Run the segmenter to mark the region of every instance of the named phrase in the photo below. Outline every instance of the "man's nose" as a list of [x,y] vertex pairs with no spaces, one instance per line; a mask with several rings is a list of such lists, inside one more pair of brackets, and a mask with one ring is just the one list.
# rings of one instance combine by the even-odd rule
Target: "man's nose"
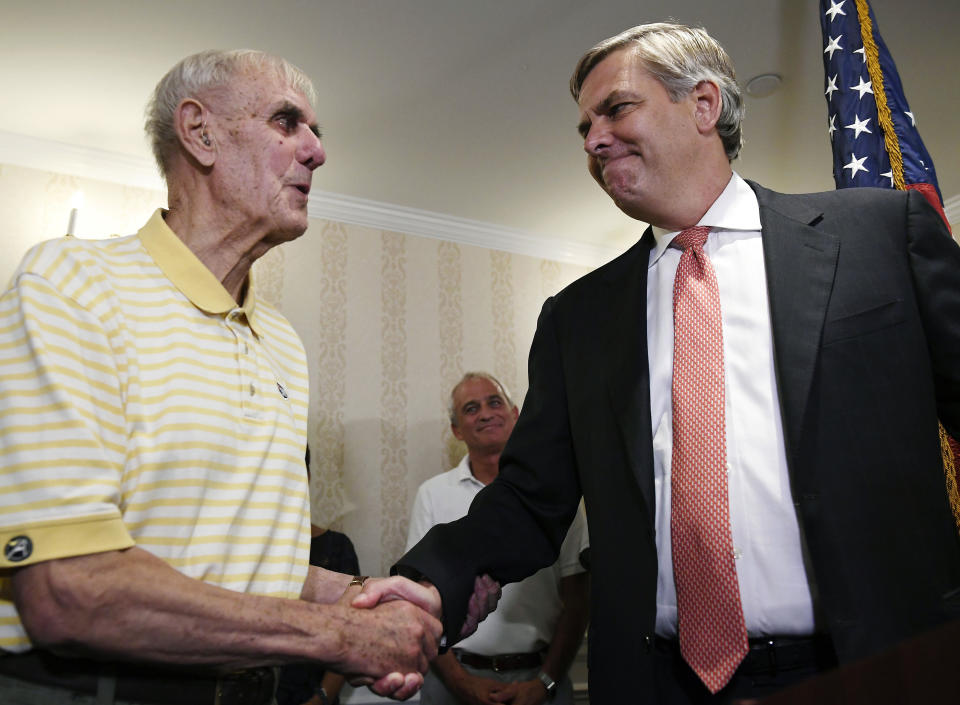
[[312,171],[322,165],[326,159],[326,154],[321,139],[307,128],[308,137],[306,139],[305,144],[300,155],[300,162],[306,166]]
[[599,156],[611,143],[611,137],[609,127],[605,120],[599,119],[592,123],[587,133],[584,138],[584,151],[591,156]]

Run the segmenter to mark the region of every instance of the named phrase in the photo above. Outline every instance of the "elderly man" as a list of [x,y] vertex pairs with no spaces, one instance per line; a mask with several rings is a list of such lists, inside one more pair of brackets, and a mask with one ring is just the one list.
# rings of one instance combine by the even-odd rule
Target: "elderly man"
[[448,634],[458,621],[473,576],[483,569],[501,581],[514,581],[553,561],[582,492],[591,529],[590,697],[594,703],[712,703],[759,697],[838,663],[854,661],[960,616],[960,546],[944,487],[936,419],[954,435],[960,432],[960,251],[939,216],[920,193],[855,189],[797,196],[774,193],[731,172],[741,145],[742,100],[728,55],[705,31],[672,24],[639,26],[598,44],[581,59],[571,80],[589,171],[622,211],[652,225],[633,248],[545,302],[530,354],[530,389],[496,481],[479,493],[466,519],[433,530],[398,563],[401,573],[427,576],[441,591]]
[[[566,536],[557,562],[519,583],[506,586],[496,611],[468,638],[433,662],[420,694],[423,705],[452,705],[510,701],[518,705],[538,705],[548,700],[557,705],[572,705],[573,691],[567,670],[583,638],[588,618],[589,576],[578,559],[588,546],[587,526],[582,510],[577,513]],[[467,372],[451,392],[449,415],[453,435],[466,444],[468,453],[456,467],[422,483],[415,498],[408,536],[408,548],[414,546],[435,524],[453,521],[465,515],[475,495],[498,476],[500,456],[514,427],[519,412],[500,381],[484,372]]]
[[308,567],[308,494],[302,461],[306,438],[308,380],[303,346],[287,321],[258,295],[250,265],[271,248],[305,232],[312,171],[326,160],[314,114],[312,85],[306,75],[282,59],[253,51],[210,52],[185,58],[160,81],[148,109],[146,127],[168,187],[169,209],[156,212],[135,236],[99,241],[60,240],[43,243],[29,252],[0,302],[0,535],[5,546],[0,593],[0,698],[3,703],[270,703],[273,696],[273,664],[311,660],[326,664],[395,697],[407,697],[418,689],[440,632],[435,590],[404,580],[384,580],[352,606],[364,579]]

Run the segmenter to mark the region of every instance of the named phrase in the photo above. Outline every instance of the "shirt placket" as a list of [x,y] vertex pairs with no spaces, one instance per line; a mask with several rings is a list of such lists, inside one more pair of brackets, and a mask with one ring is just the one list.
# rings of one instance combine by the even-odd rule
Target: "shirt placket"
[[227,325],[233,334],[235,339],[239,373],[240,407],[245,418],[259,418],[262,414],[262,409],[259,398],[262,393],[258,372],[258,347],[253,333],[246,321],[246,317],[242,309],[234,309],[227,315]]

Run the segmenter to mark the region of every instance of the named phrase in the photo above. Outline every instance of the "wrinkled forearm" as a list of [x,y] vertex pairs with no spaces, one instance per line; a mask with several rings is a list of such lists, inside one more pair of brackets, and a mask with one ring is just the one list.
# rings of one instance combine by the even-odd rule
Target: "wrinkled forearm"
[[346,648],[343,635],[349,633],[351,608],[243,594],[214,586],[184,576],[143,549],[133,548],[34,564],[18,571],[13,578],[15,603],[24,625],[35,644],[61,653],[147,661],[238,668],[300,660],[317,660],[334,665],[342,660]]

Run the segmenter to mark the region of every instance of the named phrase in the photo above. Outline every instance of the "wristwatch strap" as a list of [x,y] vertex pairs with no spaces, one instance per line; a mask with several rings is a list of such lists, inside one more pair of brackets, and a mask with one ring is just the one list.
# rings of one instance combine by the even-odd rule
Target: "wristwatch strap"
[[547,692],[547,699],[552,700],[556,693],[558,688],[557,684],[548,674],[541,670],[538,672],[537,677],[544,686]]

